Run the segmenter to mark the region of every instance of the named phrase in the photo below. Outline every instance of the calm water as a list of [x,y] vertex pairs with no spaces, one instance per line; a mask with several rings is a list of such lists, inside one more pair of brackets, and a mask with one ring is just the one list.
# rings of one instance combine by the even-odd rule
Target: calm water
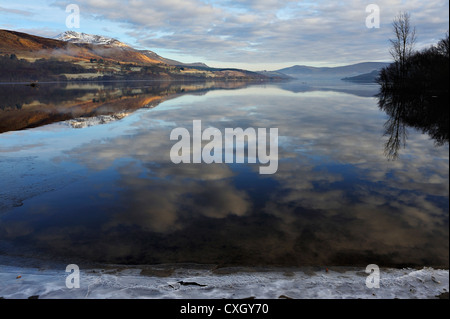
[[[406,126],[394,139],[407,142],[397,149],[395,159],[390,155],[392,117],[378,107],[377,87],[338,83],[247,85],[243,83],[182,84],[181,83],[75,84],[60,86],[43,84],[37,89],[21,86],[1,86],[0,183],[0,254],[65,260],[69,262],[86,261],[139,264],[173,263],[215,263],[225,265],[367,265],[373,263],[383,266],[449,266],[449,142],[438,144],[419,129]],[[259,164],[172,164],[169,153],[174,143],[169,137],[173,128],[184,127],[192,131],[192,120],[202,120],[203,128],[214,127],[224,132],[224,128],[279,128],[279,166],[276,175],[259,175]]]

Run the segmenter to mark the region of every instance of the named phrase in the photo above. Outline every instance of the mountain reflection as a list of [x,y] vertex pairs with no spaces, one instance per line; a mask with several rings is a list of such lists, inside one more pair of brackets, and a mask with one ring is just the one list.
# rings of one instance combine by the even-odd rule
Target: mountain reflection
[[385,145],[385,154],[390,159],[397,159],[401,148],[406,146],[407,137],[407,127],[411,127],[429,135],[435,142],[438,147],[449,143],[449,97],[448,92],[440,92],[435,95],[431,92],[422,92],[419,90],[392,88],[382,87],[378,95],[378,103],[381,110],[385,111],[389,118],[385,124],[385,135],[389,137]]
[[[0,85],[0,133],[37,127],[61,121],[91,118],[101,116],[114,116],[119,119],[141,108],[149,108],[154,107],[166,100],[185,94],[201,94],[214,89],[236,89],[245,87],[250,83],[237,81],[176,82],[153,82],[137,81],[135,82],[97,82],[63,83],[43,83],[36,87],[29,86],[22,84],[6,84]],[[75,127],[83,127],[76,125],[71,125]]]

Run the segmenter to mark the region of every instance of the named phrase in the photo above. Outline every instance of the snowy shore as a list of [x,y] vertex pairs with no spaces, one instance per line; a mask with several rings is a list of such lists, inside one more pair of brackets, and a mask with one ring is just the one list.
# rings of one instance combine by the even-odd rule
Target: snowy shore
[[118,299],[144,298],[157,299],[217,299],[221,298],[234,299],[248,298],[265,299],[291,298],[296,299],[391,299],[395,298],[406,299],[414,298],[427,299],[448,296],[449,286],[449,270],[428,268],[418,269],[402,269],[380,268],[380,287],[369,289],[366,285],[367,275],[365,269],[349,267],[330,267],[329,269],[317,267],[291,268],[247,268],[243,267],[225,268],[216,268],[212,266],[186,265],[132,266],[109,266],[87,269],[80,269],[80,288],[66,288],[66,279],[69,274],[65,268],[36,268],[25,266],[0,265],[0,298],[24,299],[28,298],[51,299],[105,299],[109,298]]

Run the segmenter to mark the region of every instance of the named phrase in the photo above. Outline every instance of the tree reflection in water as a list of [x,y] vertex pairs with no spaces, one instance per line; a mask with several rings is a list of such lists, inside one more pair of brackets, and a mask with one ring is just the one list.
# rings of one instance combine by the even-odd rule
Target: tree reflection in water
[[380,109],[384,111],[389,117],[385,124],[385,134],[388,138],[385,147],[385,153],[388,159],[394,160],[398,158],[400,149],[406,146],[407,137],[408,137],[407,127],[411,127],[429,135],[435,142],[438,147],[449,143],[449,97],[448,92],[438,91],[439,92],[427,91],[422,92],[418,88],[398,88],[394,86],[382,86],[378,95],[378,102]]

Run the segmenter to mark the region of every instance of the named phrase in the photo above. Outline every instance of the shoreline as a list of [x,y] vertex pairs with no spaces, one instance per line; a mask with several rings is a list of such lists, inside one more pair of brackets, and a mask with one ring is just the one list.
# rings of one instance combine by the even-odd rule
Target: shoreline
[[37,266],[32,266],[35,262],[16,262],[22,266],[11,265],[11,260],[5,263],[4,258],[0,258],[0,299],[157,299],[312,299],[425,299],[448,298],[449,286],[449,270],[425,267],[421,269],[405,268],[388,268],[380,267],[380,288],[368,288],[366,284],[367,274],[364,268],[347,266],[313,267],[248,267],[244,266],[222,267],[215,265],[184,264],[142,265],[97,265],[87,268],[80,267],[80,288],[66,288],[66,280],[71,273],[65,270],[66,265],[43,263]]

